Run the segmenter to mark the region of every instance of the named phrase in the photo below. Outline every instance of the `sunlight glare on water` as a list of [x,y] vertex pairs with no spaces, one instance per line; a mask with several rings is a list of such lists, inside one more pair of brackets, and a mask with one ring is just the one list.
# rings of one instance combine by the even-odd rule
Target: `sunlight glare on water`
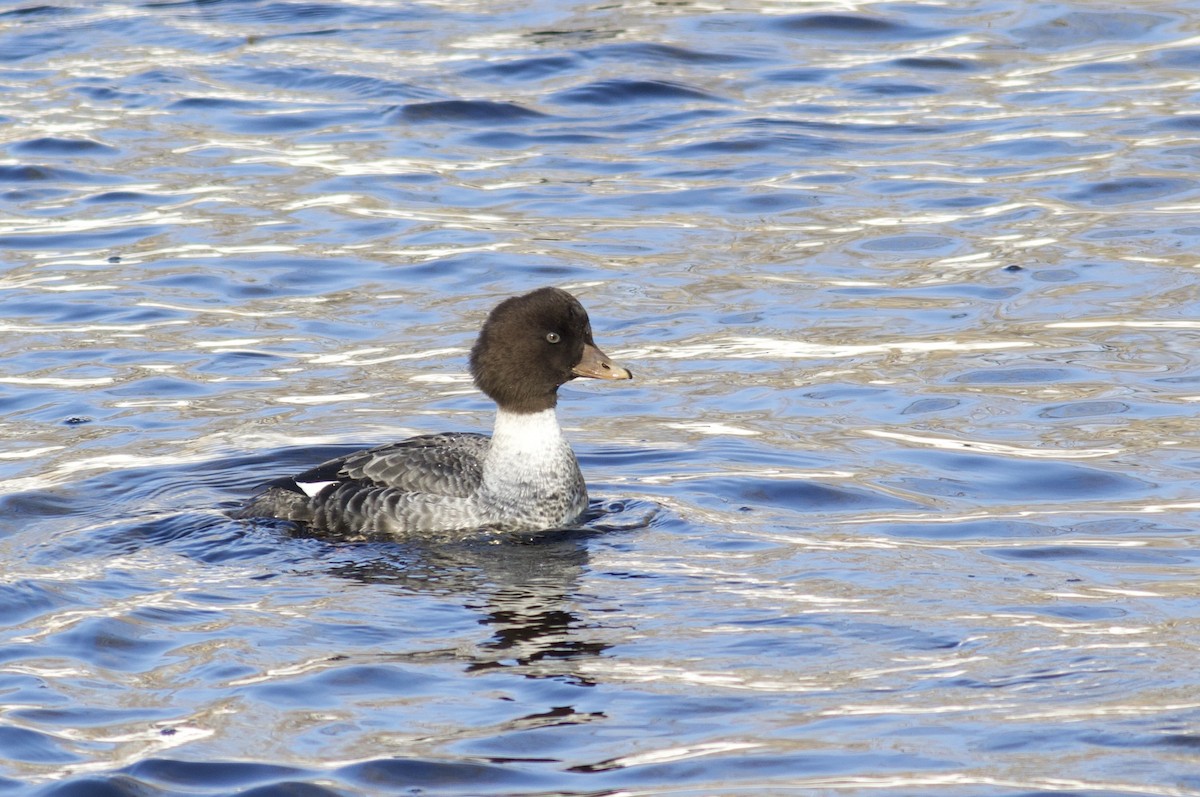
[[[0,795],[466,795],[1059,794],[1200,795],[1197,565],[1200,222],[1200,11],[1190,2],[667,2],[69,1],[6,4],[0,20]],[[547,284],[571,289],[589,310],[598,345],[637,375],[632,382],[566,385],[558,411],[587,477],[593,505],[581,528],[498,539],[349,543],[279,523],[234,521],[225,514],[262,482],[359,448],[427,432],[490,429],[493,407],[471,386],[465,359],[484,316],[499,300]]]

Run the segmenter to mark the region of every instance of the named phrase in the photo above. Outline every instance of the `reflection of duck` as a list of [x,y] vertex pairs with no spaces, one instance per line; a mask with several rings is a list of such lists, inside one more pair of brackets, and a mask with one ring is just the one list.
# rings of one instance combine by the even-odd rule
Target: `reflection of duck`
[[589,543],[599,533],[585,526],[550,535],[513,533],[448,542],[416,539],[398,544],[335,546],[328,549],[331,559],[327,573],[389,592],[430,601],[415,600],[410,610],[416,618],[426,611],[442,611],[431,607],[459,604],[478,615],[478,624],[488,631],[479,638],[465,626],[451,648],[418,649],[405,654],[425,660],[443,657],[463,663],[469,672],[517,666],[524,677],[563,677],[582,684],[589,680],[572,662],[600,655],[610,643],[610,631],[582,607],[589,602],[580,595],[581,581],[590,556]]
[[240,517],[275,517],[342,534],[378,532],[409,535],[486,527],[506,531],[529,531],[571,525],[587,507],[587,491],[575,457],[558,424],[555,411],[558,387],[577,376],[630,380],[631,372],[614,364],[595,346],[587,313],[574,296],[557,288],[545,288],[501,302],[487,318],[469,358],[475,384],[499,405],[492,437],[467,432],[426,435],[333,459],[296,476],[276,479],[237,512]]

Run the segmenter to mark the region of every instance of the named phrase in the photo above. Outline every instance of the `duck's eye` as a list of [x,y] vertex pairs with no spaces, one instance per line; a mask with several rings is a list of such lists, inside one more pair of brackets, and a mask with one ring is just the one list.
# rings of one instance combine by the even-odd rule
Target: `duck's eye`
[[549,343],[554,344],[559,343],[561,338],[559,334],[555,332],[550,332],[546,334],[546,339]]

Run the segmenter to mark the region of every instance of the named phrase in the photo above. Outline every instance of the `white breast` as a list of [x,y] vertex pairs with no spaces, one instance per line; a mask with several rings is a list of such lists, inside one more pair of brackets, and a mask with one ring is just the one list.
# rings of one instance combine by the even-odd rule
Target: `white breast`
[[483,481],[479,495],[482,504],[503,516],[521,519],[523,525],[548,527],[572,522],[586,506],[587,494],[573,451],[562,433],[553,409],[537,413],[519,414],[499,410],[490,447],[484,462]]

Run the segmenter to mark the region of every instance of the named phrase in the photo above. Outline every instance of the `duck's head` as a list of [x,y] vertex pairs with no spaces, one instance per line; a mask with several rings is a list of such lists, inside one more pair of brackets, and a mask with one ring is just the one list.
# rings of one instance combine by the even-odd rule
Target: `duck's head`
[[470,369],[476,385],[503,409],[512,412],[531,413],[553,408],[556,404],[558,387],[577,376],[607,379],[632,379],[630,371],[615,364],[595,345],[587,312],[574,296],[559,288],[547,287],[503,301],[491,311],[470,354]]

